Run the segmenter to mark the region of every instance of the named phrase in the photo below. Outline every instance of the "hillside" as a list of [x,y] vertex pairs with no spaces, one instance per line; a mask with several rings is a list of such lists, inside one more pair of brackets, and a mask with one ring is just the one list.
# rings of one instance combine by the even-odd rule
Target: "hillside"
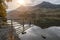
[[[22,6],[20,7],[15,10],[12,11],[8,13],[8,18],[17,19],[23,20],[24,18],[25,22],[25,23],[29,23],[31,20],[31,23],[37,25],[37,26],[41,26],[43,28],[51,26],[59,26],[60,20],[60,8],[59,10],[60,6],[60,5],[52,4],[48,2],[42,2],[42,3],[35,6],[28,7],[27,5],[27,7],[25,6],[26,7]],[[46,4],[47,4],[47,5],[46,6]],[[20,22],[21,22],[21,21],[20,20]]]
[[43,1],[41,4],[36,5],[36,7],[37,7],[41,8],[40,7],[45,8],[54,9],[58,9],[56,8],[60,9],[60,5],[58,4],[51,4],[53,3]]

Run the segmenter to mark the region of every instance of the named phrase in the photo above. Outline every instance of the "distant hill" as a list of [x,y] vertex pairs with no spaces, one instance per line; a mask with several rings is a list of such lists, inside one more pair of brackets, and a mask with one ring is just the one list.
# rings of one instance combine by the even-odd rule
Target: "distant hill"
[[[25,19],[26,24],[27,23],[30,22],[30,19],[32,23],[36,25],[41,27],[42,28],[47,28],[51,26],[59,26],[60,22],[60,5],[58,5],[47,2],[46,3],[45,1],[37,5],[33,6],[21,6],[15,10],[9,12],[7,15],[8,18],[17,19]],[[21,20],[20,22],[22,22]]]
[[[45,1],[39,4],[34,6],[21,6],[15,10],[8,12],[8,14],[7,14],[7,18],[12,18],[12,19],[15,19],[16,18],[16,19],[19,19],[21,17],[25,16],[25,15],[28,15],[31,16],[30,14],[36,14],[38,17],[37,18],[40,16],[43,16],[43,15],[46,16],[46,13],[48,16],[51,16],[52,15],[53,16],[53,15],[55,16],[58,15],[60,17],[60,5],[52,4],[53,3],[45,2]],[[40,14],[40,15],[39,14]],[[39,15],[39,16],[38,16]]]
[[49,8],[54,9],[59,8],[60,10],[60,5],[58,4],[53,4],[49,2],[45,2],[45,1],[35,6],[36,7],[45,8]]
[[[36,14],[38,17],[37,18],[40,16],[43,16],[43,15],[46,16],[47,13],[48,16],[51,16],[52,15],[53,16],[53,15],[55,16],[58,15],[60,17],[60,5],[52,4],[52,3],[46,2],[45,1],[37,5],[34,6],[21,6],[15,10],[8,12],[8,14],[7,14],[7,18],[12,18],[12,19],[15,19],[16,18],[16,19],[20,19],[20,17],[26,16],[25,15],[28,15],[31,16],[30,14]],[[40,14],[40,15],[39,15]],[[39,16],[38,15],[39,15]]]

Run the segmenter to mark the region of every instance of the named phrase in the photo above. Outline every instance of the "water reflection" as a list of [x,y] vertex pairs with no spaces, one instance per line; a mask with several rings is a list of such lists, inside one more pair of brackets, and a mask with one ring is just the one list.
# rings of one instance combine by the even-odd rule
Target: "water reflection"
[[[25,40],[23,39],[28,40],[60,40],[60,27],[54,27],[56,26],[45,29],[41,29],[40,27],[35,26],[33,27],[29,28],[31,29],[26,30],[27,33],[23,35],[21,34],[19,35],[21,39],[21,40]],[[45,36],[46,38],[47,39],[43,39],[41,35]]]
[[[14,25],[13,26],[15,27],[17,33],[18,32],[18,36],[19,36],[19,38],[21,38],[21,40],[60,40],[60,27],[52,26],[53,27],[47,28],[47,29],[41,29],[40,27],[34,25],[31,25],[31,27],[29,28],[29,25],[27,24],[24,25],[26,29],[27,28],[27,30],[25,31],[26,32],[26,34],[21,34],[21,32],[20,31],[22,31],[22,28],[19,27],[22,27],[22,25],[17,22],[13,22]],[[42,35],[47,38],[46,39],[43,38],[43,39],[41,35]],[[18,30],[17,28],[19,28]],[[17,25],[19,25],[17,26]],[[10,22],[10,21],[9,21]],[[29,28],[29,29],[28,28]],[[20,29],[21,29],[21,30]],[[20,31],[19,30],[20,30]]]

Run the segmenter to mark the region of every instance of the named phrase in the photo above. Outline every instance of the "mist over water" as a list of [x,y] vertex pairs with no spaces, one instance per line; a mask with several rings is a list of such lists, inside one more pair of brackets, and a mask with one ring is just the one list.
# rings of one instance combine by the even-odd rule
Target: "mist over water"
[[[26,30],[25,29],[26,34],[21,34],[21,33],[22,32],[18,32],[19,30],[17,28],[21,29],[22,31],[21,27],[23,26],[17,22],[14,22],[13,20],[13,25],[16,31],[17,29],[18,31],[16,32],[20,33],[19,35],[18,33],[19,38],[21,38],[21,40],[60,40],[60,27],[58,26],[52,26],[48,28],[44,29],[41,29],[41,28],[37,26],[32,24],[32,26]],[[25,28],[29,27],[29,25],[27,24],[25,24],[26,27]],[[46,37],[46,39],[42,38],[41,34],[42,35],[45,37]],[[6,21],[9,23],[7,24],[10,24],[10,20]],[[18,25],[18,26],[17,27],[17,25]]]
[[[29,29],[25,31],[27,32],[27,33],[23,35],[20,34],[20,36],[21,40],[25,40],[23,39],[28,40],[60,40],[60,27],[55,27],[55,26],[50,28],[44,29],[39,28],[39,27],[34,26]],[[41,35],[45,36],[46,38],[47,39],[43,39]]]

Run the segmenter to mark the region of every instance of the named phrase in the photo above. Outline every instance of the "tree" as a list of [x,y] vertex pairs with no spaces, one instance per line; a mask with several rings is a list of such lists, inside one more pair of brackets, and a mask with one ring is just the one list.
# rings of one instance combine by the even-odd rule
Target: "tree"
[[[4,25],[7,21],[6,15],[7,16],[6,12],[7,4],[6,6],[5,1],[7,2],[11,2],[12,0],[0,0],[0,21],[1,19],[0,23],[2,21],[2,25],[3,23]],[[1,24],[0,24],[0,25],[1,25]]]
[[[2,23],[2,24],[0,24],[0,28],[2,24],[5,24],[7,22],[7,18],[6,18],[7,14],[6,14],[6,8],[8,8],[6,7],[5,1],[7,1],[7,2],[11,2],[12,0],[0,0],[0,23]],[[10,32],[8,40],[14,40],[14,36],[12,30]],[[2,22],[1,22],[2,21]]]

